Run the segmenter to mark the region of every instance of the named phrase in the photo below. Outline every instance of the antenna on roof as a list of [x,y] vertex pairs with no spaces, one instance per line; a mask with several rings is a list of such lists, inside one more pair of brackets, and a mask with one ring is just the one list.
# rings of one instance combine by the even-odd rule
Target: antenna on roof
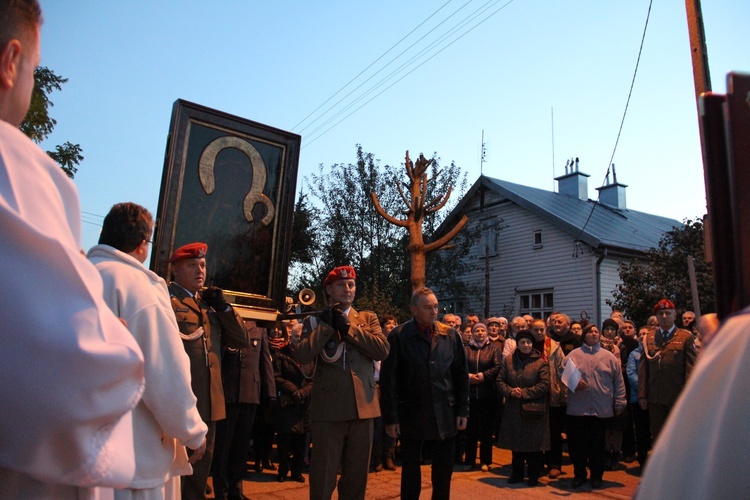
[[613,163],[611,164],[613,179],[613,183],[616,184],[617,184],[617,178],[615,168],[615,164]]
[[[554,193],[555,187],[555,159],[554,126],[554,108],[551,108],[551,126],[552,158],[552,190]],[[566,174],[568,173],[566,167]],[[566,166],[567,168],[567,163]]]
[[482,131],[482,137],[480,155],[480,176],[483,175],[483,165],[486,160],[486,145],[484,139],[484,128]]

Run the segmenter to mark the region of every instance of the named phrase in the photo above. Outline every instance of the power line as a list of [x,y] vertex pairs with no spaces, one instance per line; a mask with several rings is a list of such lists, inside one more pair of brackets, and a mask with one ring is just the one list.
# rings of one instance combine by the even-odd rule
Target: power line
[[[459,30],[497,4],[501,0],[490,0],[469,15],[440,37],[403,64],[398,68],[382,79],[361,96],[345,107],[312,132],[311,135],[350,108],[355,105],[378,88],[384,84],[408,64],[417,59],[440,43],[442,43]],[[417,65],[417,67],[412,69],[411,73],[426,63],[502,10],[515,0],[508,0],[506,3],[464,32],[459,36]],[[399,79],[391,84],[328,128],[318,135],[303,144],[303,148],[312,143],[339,124],[347,118],[365,106],[403,79]]]
[[[314,110],[310,113],[298,123],[291,128],[293,130],[303,123],[311,116],[348,86],[385,56],[392,50],[434,16],[447,5],[453,1],[449,0],[440,7],[406,35],[403,37],[369,65],[348,82]],[[300,132],[305,131],[304,127]]]
[[[607,169],[604,180],[602,182],[602,187],[604,186],[607,179],[608,179],[611,167],[619,141],[632,94],[642,52],[650,16],[653,0],[650,0],[639,49],[636,63],[626,103],[614,146],[610,160],[608,163]],[[596,207],[598,203],[601,192],[600,190],[597,198],[586,221],[579,232],[575,240],[578,240],[590,221]]]

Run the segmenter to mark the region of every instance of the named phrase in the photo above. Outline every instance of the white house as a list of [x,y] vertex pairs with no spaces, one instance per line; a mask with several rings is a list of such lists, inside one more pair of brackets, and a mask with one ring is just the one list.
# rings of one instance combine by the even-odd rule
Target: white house
[[565,312],[575,320],[584,315],[599,324],[612,311],[605,301],[612,298],[612,293],[620,282],[618,268],[620,262],[631,262],[657,246],[664,233],[682,224],[676,220],[627,209],[625,197],[626,185],[615,182],[599,188],[599,200],[588,200],[587,174],[578,171],[576,162],[576,168],[557,178],[559,192],[551,192],[484,176],[480,177],[444,221],[440,229],[452,226],[460,215],[465,213],[470,218],[469,227],[482,226],[482,234],[468,257],[471,269],[460,279],[481,289],[479,296],[461,297],[451,296],[450,290],[440,290],[441,308],[446,312],[504,315],[530,314],[536,317],[546,317],[553,311]]

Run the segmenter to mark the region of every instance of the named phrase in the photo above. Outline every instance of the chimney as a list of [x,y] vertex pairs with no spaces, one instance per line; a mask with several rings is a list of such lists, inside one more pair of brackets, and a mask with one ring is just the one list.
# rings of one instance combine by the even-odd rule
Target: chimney
[[589,175],[579,171],[578,166],[579,158],[571,159],[566,162],[565,171],[565,175],[555,178],[558,183],[558,192],[584,201],[588,201],[588,192],[587,179]]
[[626,208],[626,192],[627,185],[618,182],[614,164],[612,164],[613,183],[609,183],[609,175],[607,175],[607,185],[595,189],[599,190],[599,201],[604,204],[611,206],[615,208],[625,210]]

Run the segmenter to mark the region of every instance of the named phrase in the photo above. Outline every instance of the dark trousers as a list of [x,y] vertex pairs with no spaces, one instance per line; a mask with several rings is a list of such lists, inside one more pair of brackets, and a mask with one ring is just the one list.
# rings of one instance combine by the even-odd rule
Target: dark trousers
[[653,403],[649,400],[648,404],[648,408],[650,423],[651,436],[653,441],[656,442],[661,431],[668,417],[673,405],[669,405]]
[[306,434],[298,434],[282,432],[278,432],[276,436],[278,460],[278,477],[286,477],[288,472],[291,470],[291,477],[294,478],[301,476],[306,444]]
[[226,403],[226,419],[217,422],[216,437],[212,470],[213,486],[216,498],[220,498],[225,495],[238,496],[242,493],[242,478],[246,470],[246,465],[253,425],[258,405],[241,403]]
[[624,415],[624,422],[622,446],[622,452],[625,457],[633,457],[636,453],[636,447],[633,414],[632,408],[629,404]]
[[605,434],[609,420],[591,416],[577,416],[567,415],[568,445],[574,468],[574,478],[585,479],[587,476],[587,465],[590,470],[592,479],[602,479],[604,470],[605,449]]
[[496,403],[496,398],[472,398],[470,401],[470,414],[467,425],[466,434],[466,440],[465,463],[469,465],[474,465],[476,461],[478,442],[480,446],[480,463],[490,465],[492,462],[492,436]]
[[423,444],[427,443],[431,446],[432,452],[431,478],[433,491],[432,500],[448,500],[450,496],[450,485],[453,468],[453,462],[455,451],[455,437],[442,440],[432,440],[428,441],[406,438],[400,437],[401,445],[402,470],[401,483],[401,500],[418,500],[421,492],[421,476],[420,457]]
[[270,462],[275,434],[274,428],[271,423],[271,419],[268,406],[264,405],[261,409],[260,415],[254,421],[252,432],[253,448],[256,467],[266,462]]
[[[310,474],[310,500],[329,500],[337,487],[339,499],[356,500],[365,498],[370,456],[373,437],[373,419],[359,419],[344,421],[312,421],[312,438],[313,444]],[[341,466],[341,475],[337,486],[337,472]]]
[[182,500],[204,499],[208,476],[209,477],[213,456],[216,432],[216,421],[206,422],[208,428],[206,449],[201,459],[192,465],[193,471],[193,475],[182,476],[181,482],[182,496]]
[[512,451],[512,478],[520,480],[524,479],[524,467],[526,463],[528,466],[528,480],[538,480],[542,471],[544,463],[544,452],[526,452]]
[[566,406],[550,407],[549,412],[550,442],[550,450],[544,453],[545,461],[549,469],[561,469],[562,461],[562,434],[566,429]]
[[638,463],[643,467],[646,463],[648,457],[648,453],[651,448],[651,436],[649,410],[643,410],[638,403],[631,403],[630,408],[634,423],[636,448]]

